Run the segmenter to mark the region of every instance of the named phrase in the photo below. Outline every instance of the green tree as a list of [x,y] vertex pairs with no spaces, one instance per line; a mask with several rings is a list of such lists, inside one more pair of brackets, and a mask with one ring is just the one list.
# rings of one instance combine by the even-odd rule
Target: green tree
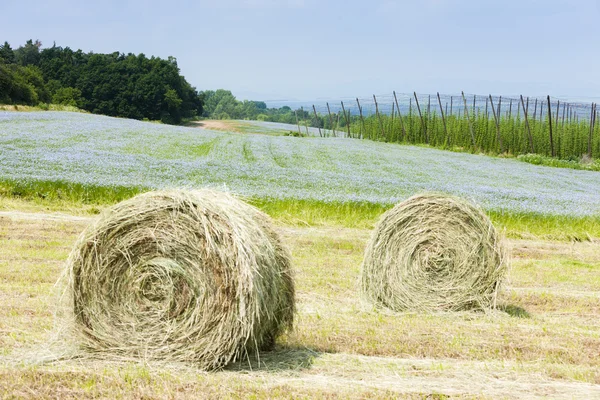
[[166,108],[161,116],[161,121],[167,123],[178,123],[181,121],[181,117],[180,108],[183,101],[178,95],[174,89],[168,89],[165,93],[164,97],[164,101],[166,104]]
[[38,65],[40,61],[40,52],[41,42],[37,39],[34,43],[31,39],[27,41],[25,45],[20,47],[14,52],[15,56],[16,63],[22,66],[34,65]]
[[24,67],[14,64],[0,64],[0,102],[7,103],[31,105],[35,105],[41,102],[47,102],[49,97],[44,85],[41,73],[36,67]]
[[3,45],[1,46],[0,47],[0,62],[3,62],[7,64],[14,64],[16,61],[14,52],[9,43],[5,41]]
[[267,108],[267,106],[265,102],[261,101],[251,101],[256,104],[256,108],[262,111],[266,110]]
[[0,64],[9,68],[2,68],[0,78],[2,101],[11,103],[28,104],[53,101],[64,104],[74,105],[94,113],[138,119],[146,118],[171,123],[178,123],[184,118],[190,118],[201,114],[203,110],[203,96],[181,76],[175,57],[162,58],[116,52],[105,54],[85,53],[80,50],[74,51],[67,47],[63,48],[54,44],[49,48],[42,49],[39,41],[28,40],[26,44],[13,52],[8,43],[0,47]]
[[208,117],[217,118],[218,115],[230,117],[236,115],[235,108],[238,102],[231,92],[232,91],[221,89],[214,91],[204,91],[204,115]]
[[76,88],[68,87],[57,89],[52,98],[52,103],[66,105],[77,107],[83,107],[83,100],[81,90]]

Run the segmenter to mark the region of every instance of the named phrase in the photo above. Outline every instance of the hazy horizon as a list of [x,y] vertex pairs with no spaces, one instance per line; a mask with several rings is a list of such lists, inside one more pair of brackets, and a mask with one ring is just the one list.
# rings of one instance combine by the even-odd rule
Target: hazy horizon
[[583,0],[575,3],[563,0],[540,1],[532,0],[486,3],[468,0],[427,0],[419,2],[380,0],[367,3],[358,1],[270,0],[175,1],[166,5],[157,1],[111,0],[98,4],[64,0],[49,2],[33,0],[27,3],[7,2],[0,4],[0,13],[7,16],[0,30],[0,40],[7,40],[15,49],[30,39],[39,39],[45,47],[56,45],[100,53],[123,52],[177,58],[181,73],[199,90],[229,89],[240,99],[271,101],[303,101],[360,97],[396,91],[402,93],[467,93],[505,95],[551,96],[566,99],[599,99],[600,83],[595,77],[600,55],[593,51],[600,33],[598,0]]

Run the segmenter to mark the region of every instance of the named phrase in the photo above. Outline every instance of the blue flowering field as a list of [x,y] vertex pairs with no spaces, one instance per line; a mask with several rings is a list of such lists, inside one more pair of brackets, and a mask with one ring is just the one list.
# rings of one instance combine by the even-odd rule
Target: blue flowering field
[[523,163],[515,160],[444,151],[435,149],[341,138],[297,137],[231,133],[165,125],[88,114],[61,112],[22,112],[0,111],[0,178],[22,181],[53,180],[103,186],[139,186],[155,188],[211,186],[258,198],[314,200],[329,202],[365,202],[388,205],[421,191],[440,191],[471,198],[489,210],[580,216],[600,214],[600,172],[544,167]]

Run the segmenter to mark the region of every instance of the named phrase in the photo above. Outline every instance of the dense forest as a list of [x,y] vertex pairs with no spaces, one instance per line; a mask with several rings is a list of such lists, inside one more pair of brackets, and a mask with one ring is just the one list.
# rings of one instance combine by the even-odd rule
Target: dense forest
[[[27,40],[26,44],[15,49],[7,42],[0,46],[0,104],[44,105],[49,103],[73,106],[93,113],[137,119],[159,120],[165,123],[178,124],[183,120],[198,117],[222,119],[256,119],[269,121],[295,123],[296,114],[288,107],[269,109],[263,101],[238,101],[230,91],[221,89],[199,92],[181,76],[175,57],[170,57],[166,60],[156,57],[115,52],[109,54],[85,53],[80,50],[75,51],[67,47],[55,46],[43,48],[40,41]],[[302,118],[304,111],[297,116]]]
[[103,54],[87,53],[57,46],[41,49],[41,42],[29,40],[25,45],[13,50],[7,41],[0,48],[0,103],[34,105],[42,103],[55,103],[75,106],[93,113],[139,119],[160,120],[166,123],[179,123],[184,118],[189,118],[202,114],[202,95],[181,76],[175,58],[170,57],[166,60],[156,57],[147,57],[143,54],[136,55],[119,53]]

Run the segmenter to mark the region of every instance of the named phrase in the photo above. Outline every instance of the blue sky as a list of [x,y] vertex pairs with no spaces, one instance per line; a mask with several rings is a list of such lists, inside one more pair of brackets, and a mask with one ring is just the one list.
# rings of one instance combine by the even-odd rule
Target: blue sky
[[528,0],[512,1],[432,0],[409,1],[245,0],[148,1],[134,0],[79,1],[71,0],[30,0],[23,2],[5,0],[0,3],[0,40],[7,40],[15,49],[29,39],[39,39],[45,48],[55,42],[60,46],[97,52],[143,53],[162,57],[175,56],[182,73],[199,90],[229,88],[237,97],[261,100],[339,98],[392,92],[458,93],[546,95],[576,99],[600,96],[599,66],[600,0]]

